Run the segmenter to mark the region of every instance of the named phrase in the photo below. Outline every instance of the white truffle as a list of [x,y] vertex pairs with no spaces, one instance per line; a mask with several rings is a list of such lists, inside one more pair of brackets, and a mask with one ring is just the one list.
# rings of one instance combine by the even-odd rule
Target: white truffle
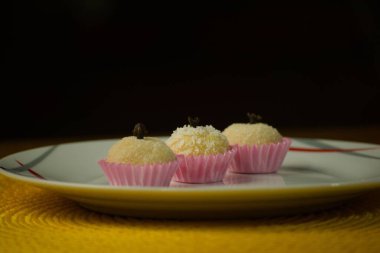
[[184,127],[178,128],[173,132],[171,136],[166,142],[169,147],[177,154],[190,155],[212,155],[224,153],[228,150],[229,144],[227,139],[220,131],[209,125],[207,126],[201,126],[193,127],[186,125]]
[[248,124],[240,123],[234,123],[226,128],[223,133],[226,137],[231,145],[260,145],[264,144],[277,143],[281,141],[282,137],[280,133],[273,127],[263,123]]
[[170,162],[176,159],[176,157],[172,150],[162,141],[159,139],[148,137],[142,139],[138,139],[134,136],[130,136],[122,139],[117,142],[109,149],[107,159],[105,159],[109,162],[118,163],[126,163],[135,165],[139,165],[161,163],[165,163]]

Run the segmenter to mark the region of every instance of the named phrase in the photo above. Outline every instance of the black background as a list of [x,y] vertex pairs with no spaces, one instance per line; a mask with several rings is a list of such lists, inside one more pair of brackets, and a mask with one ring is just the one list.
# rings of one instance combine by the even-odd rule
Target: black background
[[178,126],[184,125],[188,115],[198,115],[204,124],[212,124],[221,130],[233,122],[246,120],[245,114],[249,111],[261,114],[267,122],[278,127],[310,127],[378,125],[380,121],[380,92],[378,3],[374,1],[342,1],[326,3],[318,1],[257,1],[253,2],[233,1],[222,1],[211,4],[177,3],[153,3],[139,1],[103,0],[91,1],[37,0],[28,2],[13,1],[11,46],[6,48],[6,64],[2,87],[9,87],[9,91],[2,91],[2,119],[0,135],[1,139],[12,138],[65,136],[89,136],[107,134],[128,135],[136,122],[144,122],[152,134],[169,133]]

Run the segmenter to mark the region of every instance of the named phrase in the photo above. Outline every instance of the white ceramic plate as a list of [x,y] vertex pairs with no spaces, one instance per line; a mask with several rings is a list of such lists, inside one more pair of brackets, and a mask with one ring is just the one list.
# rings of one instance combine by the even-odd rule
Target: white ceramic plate
[[164,218],[233,218],[237,217],[279,215],[313,211],[333,207],[369,191],[380,188],[380,146],[375,144],[314,139],[293,139],[292,146],[279,172],[275,174],[252,175],[228,173],[223,182],[211,184],[188,184],[172,182],[170,187],[115,187],[108,184],[97,162],[106,155],[108,149],[116,140],[91,141],[63,144],[32,149],[10,155],[0,160],[0,173],[7,177],[53,191],[77,202],[84,207],[101,212],[139,217]]

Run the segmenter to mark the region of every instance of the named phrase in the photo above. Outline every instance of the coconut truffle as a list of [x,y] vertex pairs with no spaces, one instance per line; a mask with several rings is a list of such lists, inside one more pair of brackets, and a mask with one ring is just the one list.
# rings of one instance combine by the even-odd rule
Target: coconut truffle
[[165,143],[177,154],[190,155],[212,155],[224,153],[228,150],[229,144],[227,139],[221,132],[210,125],[206,126],[199,126],[193,127],[189,125],[185,125],[184,127],[178,128],[173,132],[171,136]]
[[117,142],[109,149],[107,158],[105,159],[109,162],[116,163],[126,163],[134,165],[141,165],[150,164],[165,163],[170,162],[176,160],[176,157],[172,150],[162,141],[156,138],[146,137],[142,139],[139,139],[134,136],[130,136],[122,139]]
[[240,123],[235,123],[224,129],[223,133],[227,138],[230,145],[260,145],[264,144],[277,143],[281,141],[282,137],[280,133],[273,127],[263,123],[248,124]]

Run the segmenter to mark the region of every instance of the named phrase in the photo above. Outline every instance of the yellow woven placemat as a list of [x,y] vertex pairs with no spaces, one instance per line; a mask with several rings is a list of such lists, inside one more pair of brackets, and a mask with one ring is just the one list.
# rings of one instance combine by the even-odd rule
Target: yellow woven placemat
[[181,221],[137,219],[105,215],[83,209],[73,202],[50,192],[12,181],[0,175],[0,252],[133,252],[198,252],[300,252],[304,253],[321,252],[380,252],[380,191],[369,194],[336,209],[304,215],[284,217],[238,220],[200,221]]

